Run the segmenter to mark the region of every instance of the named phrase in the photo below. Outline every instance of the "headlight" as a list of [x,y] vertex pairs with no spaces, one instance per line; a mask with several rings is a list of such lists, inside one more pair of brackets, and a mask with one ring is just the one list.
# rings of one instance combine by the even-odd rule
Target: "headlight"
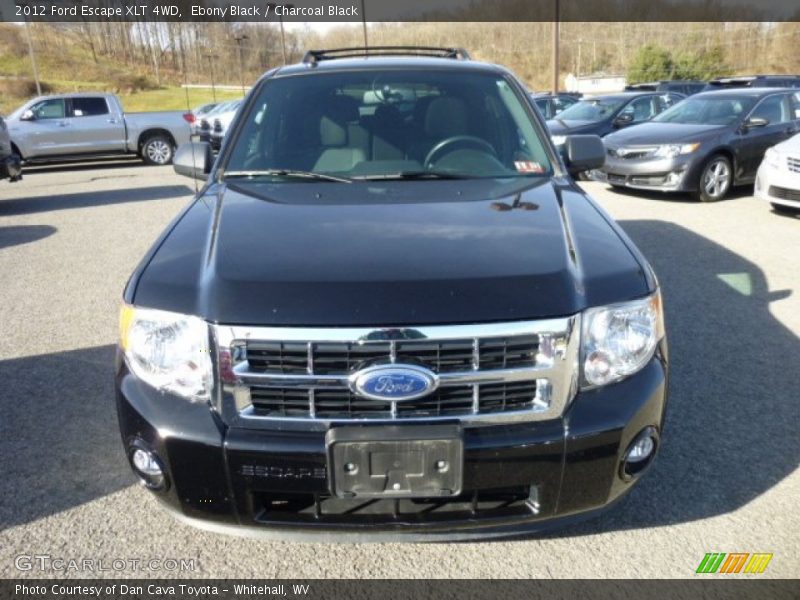
[[780,167],[780,156],[777,150],[772,147],[768,148],[764,156],[764,160],[767,166],[771,167],[776,169]]
[[563,135],[554,135],[556,136],[551,136],[551,139],[554,145],[559,146],[565,144],[567,136]]
[[182,314],[123,305],[120,317],[120,345],[130,369],[138,378],[157,389],[170,392],[189,399],[208,400],[212,384],[212,366],[209,351],[208,326],[202,319]]
[[695,151],[700,145],[699,143],[689,143],[691,144],[673,145],[662,145],[658,147],[654,153],[654,156],[662,158],[671,158],[680,155],[689,154]]
[[583,379],[584,385],[591,386],[603,385],[619,380],[636,372],[646,365],[652,356],[658,343],[664,335],[664,327],[660,291],[646,298],[626,303],[590,309],[584,312],[582,330],[582,342]]

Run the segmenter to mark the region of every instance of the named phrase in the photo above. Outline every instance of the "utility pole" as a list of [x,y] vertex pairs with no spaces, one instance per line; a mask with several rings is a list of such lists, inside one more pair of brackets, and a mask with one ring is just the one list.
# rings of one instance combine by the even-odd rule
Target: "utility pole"
[[284,24],[283,23],[282,16],[279,17],[280,21],[281,44],[282,50],[283,64],[286,65],[287,63],[286,47],[285,40]]
[[213,102],[217,103],[216,102],[215,77],[214,76],[214,67],[213,62],[217,55],[205,54],[205,58],[208,59],[211,79],[212,93]]
[[[25,28],[30,59],[37,92],[37,96],[41,96],[42,94],[41,86],[39,78],[38,69],[30,30],[30,26],[26,15],[24,18],[24,26]],[[21,6],[26,6],[28,5],[20,3]]]
[[236,35],[234,39],[237,43],[238,49],[240,72],[242,92],[244,96],[245,94],[244,68],[242,46],[242,42],[249,37],[240,30]]
[[368,48],[368,41],[367,26],[366,17],[365,0],[361,0],[362,16],[363,35],[364,39],[364,45],[365,49]]
[[[282,12],[279,18],[281,38],[281,42],[283,62],[284,66],[288,63],[286,50],[285,33]],[[285,4],[283,9],[292,9],[296,6],[292,4]]]
[[552,90],[554,94],[557,94],[559,90],[559,0],[554,0],[554,18],[552,32]]

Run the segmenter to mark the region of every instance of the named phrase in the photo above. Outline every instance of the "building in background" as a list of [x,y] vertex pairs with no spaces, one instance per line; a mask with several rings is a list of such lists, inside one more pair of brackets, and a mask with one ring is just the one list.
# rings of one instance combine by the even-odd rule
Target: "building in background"
[[576,92],[589,95],[613,93],[624,91],[626,84],[626,77],[622,75],[611,75],[603,73],[599,73],[583,76],[577,76],[571,73],[565,77],[565,87],[568,92]]

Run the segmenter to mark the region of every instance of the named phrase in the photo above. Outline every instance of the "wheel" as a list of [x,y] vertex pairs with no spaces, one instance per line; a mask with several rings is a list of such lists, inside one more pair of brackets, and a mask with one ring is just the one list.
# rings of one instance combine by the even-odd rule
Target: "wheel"
[[719,154],[711,157],[706,164],[701,174],[695,195],[698,200],[702,202],[714,202],[722,199],[729,191],[731,187],[733,176],[733,172],[730,160],[723,155]]
[[149,165],[168,165],[172,160],[174,149],[172,140],[162,134],[156,134],[146,139],[142,145],[141,152],[141,156],[144,162]]

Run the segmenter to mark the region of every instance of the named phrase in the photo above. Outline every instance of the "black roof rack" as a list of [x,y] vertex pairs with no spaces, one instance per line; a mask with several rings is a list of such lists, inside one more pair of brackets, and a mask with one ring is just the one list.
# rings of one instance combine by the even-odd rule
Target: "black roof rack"
[[302,63],[313,64],[321,61],[345,58],[380,56],[418,56],[447,58],[459,60],[471,60],[469,53],[463,48],[450,47],[406,46],[374,46],[370,47],[354,47],[307,51]]

